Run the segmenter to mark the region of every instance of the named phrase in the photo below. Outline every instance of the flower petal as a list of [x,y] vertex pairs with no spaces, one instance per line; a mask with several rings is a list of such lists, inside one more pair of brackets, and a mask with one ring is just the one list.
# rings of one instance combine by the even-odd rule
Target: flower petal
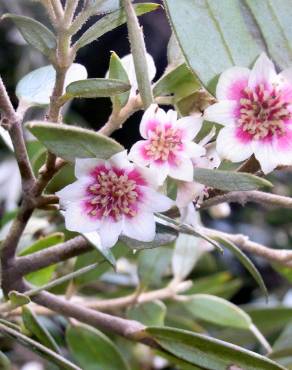
[[236,122],[236,110],[239,104],[235,101],[227,100],[223,100],[208,107],[205,111],[204,115],[204,119],[210,121],[218,123],[225,126],[235,126]]
[[134,144],[130,150],[128,157],[130,160],[137,164],[141,166],[145,166],[149,165],[150,161],[150,158],[147,156],[145,146],[149,142],[146,140],[140,140]]
[[68,185],[61,190],[55,193],[60,199],[60,202],[61,206],[65,207],[68,202],[71,202],[78,201],[87,197],[87,188],[93,180],[89,177],[83,177],[77,181],[73,183]]
[[174,205],[174,203],[171,199],[164,195],[148,187],[143,187],[141,186],[140,188],[143,192],[143,209],[148,212],[162,212],[166,211]]
[[217,139],[217,144],[216,148],[218,153],[221,158],[229,160],[233,162],[240,162],[248,158],[252,155],[253,151],[252,146],[250,141],[245,141],[240,138],[237,133],[235,128],[224,127],[219,133]]
[[10,149],[13,151],[14,151],[13,146],[9,133],[4,128],[0,126],[0,135],[5,143],[9,148]]
[[84,176],[89,176],[91,172],[95,167],[99,166],[103,166],[107,163],[104,160],[95,158],[77,158],[75,164],[75,177],[79,179],[80,178]]
[[178,114],[177,113],[175,110],[169,109],[166,114],[166,122],[164,123],[169,123],[174,124],[176,123]]
[[169,164],[166,162],[162,164],[156,162],[152,162],[150,165],[150,169],[155,176],[160,187],[160,185],[162,185],[166,178],[169,172]]
[[109,161],[111,164],[112,165],[119,168],[128,168],[133,166],[129,161],[126,150],[119,152],[111,157],[109,160]]
[[166,120],[166,116],[167,117],[165,112],[163,109],[159,108],[157,104],[151,104],[144,113],[140,124],[140,133],[143,138],[146,139],[148,138],[148,132],[154,130],[157,124],[162,124],[167,121]]
[[277,79],[277,74],[275,70],[275,67],[273,63],[267,56],[265,53],[262,53],[257,60],[254,65],[251,71],[248,83],[248,86],[253,89],[254,88],[259,85],[263,83],[264,87],[268,88],[272,87],[272,85]]
[[107,218],[101,221],[100,226],[98,232],[99,235],[101,240],[101,245],[105,248],[110,248],[116,244],[118,240],[120,234],[121,234],[123,226],[123,221],[114,222]]
[[65,225],[67,230],[83,233],[95,231],[99,228],[100,221],[92,217],[88,216],[83,207],[82,201],[78,202],[71,202],[66,205],[65,218]]
[[155,236],[155,224],[154,215],[151,213],[142,212],[144,213],[139,213],[136,217],[130,218],[124,218],[123,234],[129,237],[140,241],[149,242],[153,240]]
[[184,142],[184,153],[188,155],[191,158],[197,158],[202,156],[205,155],[206,151],[206,149],[200,145],[193,142]]
[[193,179],[193,166],[192,162],[189,158],[182,156],[178,157],[177,158],[178,164],[176,165],[170,165],[169,168],[169,176],[176,179],[184,181],[192,181]]
[[235,67],[230,68],[225,71],[221,74],[217,85],[216,92],[216,96],[218,100],[234,100],[239,101],[242,97],[242,91],[247,87],[250,71],[248,68],[239,67],[235,66]]
[[178,120],[176,124],[176,127],[181,128],[183,132],[182,136],[184,140],[193,140],[198,133],[201,129],[203,122],[203,118],[200,114],[200,116],[190,116],[184,117]]
[[176,203],[179,208],[182,208],[187,207],[189,203],[193,202],[195,199],[201,195],[205,187],[204,185],[194,182],[179,182],[178,185]]

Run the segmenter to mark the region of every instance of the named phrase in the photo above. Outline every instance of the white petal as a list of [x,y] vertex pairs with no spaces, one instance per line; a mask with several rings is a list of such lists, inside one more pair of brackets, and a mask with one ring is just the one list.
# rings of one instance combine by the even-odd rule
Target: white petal
[[110,164],[119,168],[131,168],[132,166],[128,159],[127,152],[126,150],[119,152],[111,157],[109,160]]
[[[157,170],[153,169],[153,167],[151,168],[143,167],[139,167],[137,166],[138,171],[140,172],[142,176],[146,181],[148,186],[150,186],[155,189],[157,189],[161,184],[157,176]],[[168,169],[167,170],[168,172]],[[166,175],[167,177],[167,174]]]
[[89,177],[84,177],[73,183],[68,185],[61,190],[55,193],[60,199],[60,203],[63,207],[64,206],[69,202],[79,201],[77,200],[85,199],[87,195],[87,188],[92,181]]
[[164,124],[162,123],[166,122],[166,117],[167,117],[165,112],[163,109],[159,108],[157,104],[151,104],[144,113],[140,124],[140,133],[143,138],[147,139],[148,137],[148,131],[151,130],[151,125],[153,122],[157,122],[160,124]]
[[191,202],[195,200],[203,191],[205,187],[204,185],[194,182],[179,182],[178,185],[176,203],[179,208],[183,208],[187,206]]
[[191,158],[197,158],[202,156],[205,155],[206,151],[207,150],[200,145],[193,142],[185,142],[184,144],[185,148],[184,152]]
[[170,123],[174,124],[176,123],[178,114],[177,113],[175,110],[169,109],[166,114],[166,123]]
[[105,248],[109,248],[115,245],[118,240],[119,236],[121,233],[123,226],[123,221],[116,222],[109,220],[111,219],[101,220],[100,226],[98,232],[99,235],[101,240],[101,245]]
[[185,157],[181,157],[178,159],[181,163],[177,166],[169,166],[169,176],[176,179],[184,181],[192,181],[193,179],[193,166],[192,162],[189,158]]
[[162,212],[166,211],[171,208],[174,204],[174,203],[171,199],[164,195],[148,187],[140,187],[143,193],[143,210],[151,212]]
[[235,67],[230,68],[225,71],[220,75],[217,86],[216,91],[216,96],[218,100],[239,100],[241,96],[241,91],[247,87],[249,75],[250,75],[250,70],[247,68],[239,67],[235,66]]
[[237,138],[236,135],[235,129],[226,127],[219,132],[217,139],[217,144],[216,148],[219,155],[222,159],[226,159],[235,162],[240,162],[248,158],[252,155],[253,151],[252,147],[251,142],[244,143]]
[[266,85],[271,86],[271,84],[277,80],[277,76],[273,62],[269,59],[265,53],[262,53],[257,60],[254,65],[251,71],[249,79],[248,86],[251,88],[255,88],[257,85],[262,84]]
[[193,203],[189,203],[187,207],[181,208],[180,209],[181,218],[181,222],[186,223],[195,227],[196,227],[201,224],[200,219],[200,215],[198,211],[196,211],[196,210]]
[[146,58],[148,70],[148,73],[150,81],[152,82],[155,77],[156,73],[156,68],[154,60],[152,56],[148,53],[146,53]]
[[123,234],[127,236],[136,240],[142,241],[149,242],[153,240],[155,236],[155,222],[153,213],[149,213],[143,212],[145,213],[140,213],[136,216],[132,218],[124,218]]
[[77,158],[75,164],[75,174],[76,178],[80,178],[84,176],[89,176],[91,171],[93,170],[98,166],[103,166],[107,163],[104,160],[95,158]]
[[131,147],[128,157],[128,158],[135,163],[141,166],[145,166],[149,165],[150,161],[143,155],[143,149],[145,145],[148,142],[145,140],[141,140],[137,142]]
[[279,163],[278,162],[278,158],[277,153],[274,149],[272,142],[268,143],[264,143],[260,141],[256,141],[253,143],[254,153],[256,158],[259,162],[261,166],[262,171],[266,174],[270,173],[271,172],[276,168]]
[[227,100],[223,100],[208,107],[205,111],[204,115],[204,119],[209,121],[218,123],[225,126],[234,126],[236,122],[236,117],[235,112],[238,105],[236,101]]
[[0,135],[5,143],[8,147],[10,149],[13,151],[14,151],[12,142],[9,134],[4,128],[0,126]]
[[201,129],[203,122],[203,117],[201,116],[188,116],[182,118],[178,120],[176,124],[178,128],[179,127],[182,128],[183,132],[183,137],[184,139],[193,140],[198,133]]
[[73,202],[67,204],[65,214],[65,225],[67,230],[83,233],[91,232],[92,231],[96,231],[99,227],[100,221],[88,216],[84,210],[81,202]]
[[166,178],[169,173],[169,167],[168,163],[164,163],[163,165],[157,164],[154,162],[153,161],[150,165],[150,171],[151,169],[154,176],[155,176],[159,185],[159,186],[163,184]]

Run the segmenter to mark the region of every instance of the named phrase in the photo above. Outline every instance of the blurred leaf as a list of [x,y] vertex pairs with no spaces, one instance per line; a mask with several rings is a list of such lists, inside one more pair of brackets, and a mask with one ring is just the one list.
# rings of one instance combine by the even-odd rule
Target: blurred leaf
[[202,168],[194,168],[194,180],[200,183],[216,189],[219,189],[225,191],[245,191],[258,189],[260,187],[270,187],[274,186],[267,180],[248,173],[228,171],[217,170],[213,170]]
[[91,10],[92,8],[92,13],[97,14],[108,13],[120,8],[120,0],[89,0],[87,4],[86,10]]
[[233,243],[228,240],[221,237],[216,237],[213,238],[216,240],[224,246],[235,255],[238,259],[243,265],[250,273],[258,284],[262,292],[266,297],[268,300],[268,292],[264,281],[260,273],[255,266],[251,260]]
[[38,138],[50,151],[66,160],[73,162],[76,158],[90,158],[95,157],[103,159],[107,159],[113,155],[123,150],[122,146],[114,140],[87,129],[65,125],[55,125],[57,124],[41,121],[34,121],[26,124],[26,126],[32,134]]
[[218,325],[249,330],[252,323],[251,318],[242,310],[238,307],[232,303],[226,300],[212,295],[204,294],[197,294],[188,297],[188,300],[184,302],[184,307],[195,317]]
[[[105,16],[90,27],[83,34],[75,44],[76,49],[79,49],[92,42],[97,40],[99,37],[125,23],[126,23],[126,16],[124,10],[118,10]],[[152,11],[157,9],[161,5],[153,3],[143,3],[134,5],[136,13],[138,16]]]
[[[130,85],[130,83],[127,72],[124,67],[118,55],[114,52],[112,52],[110,60],[109,71],[109,78],[112,79],[116,79],[124,82],[125,84]],[[112,101],[114,109],[120,109],[124,107],[128,101],[130,95],[130,91],[126,92],[127,93],[117,95],[112,98]]]
[[49,349],[37,342],[26,336],[11,328],[0,323],[0,333],[7,337],[14,339],[22,345],[26,347],[30,350],[37,353],[42,357],[56,365],[61,369],[68,370],[83,370],[66,359],[53,351]]
[[0,19],[10,19],[14,22],[16,26],[27,43],[31,45],[47,56],[50,57],[57,46],[56,37],[49,29],[39,22],[31,18],[23,16],[12,14],[4,14]]
[[292,365],[292,345],[291,341],[292,331],[292,323],[289,323],[284,329],[273,345],[273,351],[269,354],[269,358],[270,358],[276,361],[285,366]]
[[25,328],[37,338],[40,342],[41,343],[55,352],[61,354],[59,349],[55,341],[51,335],[44,326],[42,326],[38,319],[32,310],[27,306],[26,306],[22,308],[22,318]]
[[165,73],[156,83],[153,89],[153,93],[155,97],[160,96],[170,95],[174,95],[176,100],[183,98],[189,95],[200,88],[200,83],[190,70],[184,62],[174,69]]
[[115,268],[116,264],[116,261],[114,256],[110,248],[104,248],[101,244],[100,238],[97,232],[92,232],[88,233],[84,233],[82,234],[92,246],[98,250],[102,255],[106,261],[110,263],[111,266]]
[[[52,65],[49,65],[36,69],[32,71],[23,77],[18,83],[16,89],[16,94],[19,100],[29,105],[34,106],[46,106],[50,104],[50,98],[52,94],[55,83],[56,75],[56,71]],[[68,70],[66,74],[65,82],[65,86],[66,86],[75,81],[87,78],[87,72],[84,66],[80,65],[82,64],[73,63]]]
[[[176,35],[178,42],[189,66],[211,93],[214,93],[216,79],[221,72],[234,65],[249,66],[260,52],[255,42],[252,38],[243,19],[241,14],[239,1],[229,0],[179,0],[164,0],[165,5],[169,19]],[[241,51],[244,44],[244,52]]]
[[155,301],[147,302],[135,305],[127,309],[127,316],[129,319],[136,320],[147,326],[163,326],[167,308],[163,302],[156,300]]
[[0,368],[3,370],[12,370],[12,366],[7,356],[1,351],[0,352]]
[[268,2],[265,0],[245,0],[260,30],[260,32],[264,38],[265,43],[271,56],[280,68],[284,69],[291,66],[292,56],[292,32],[291,27],[292,9],[289,1],[275,0],[269,0]]
[[232,369],[231,365],[242,369],[265,370],[284,370],[284,368],[263,356],[240,347],[209,337],[187,331],[170,328],[156,327],[149,327],[144,331],[148,334],[165,350],[169,353],[191,364],[212,370],[221,370]]
[[68,100],[74,98],[90,98],[105,97],[114,96],[127,91],[131,88],[130,84],[126,83],[122,81],[113,79],[97,78],[92,78],[73,82],[67,86],[65,95],[60,99]]
[[140,251],[138,257],[138,273],[140,281],[143,286],[153,286],[151,285],[157,286],[161,283],[162,277],[165,273],[165,272],[171,261],[171,257],[172,251],[170,248],[164,247],[160,247],[160,248],[145,250]]
[[84,325],[80,325],[76,326],[68,326],[66,333],[66,338],[71,354],[79,363],[83,370],[129,370],[127,365],[121,354],[112,341],[99,331],[91,327]]
[[[33,244],[25,248],[20,251],[19,256],[25,256],[42,250],[60,243],[64,242],[64,234],[59,232],[43,237],[38,240]],[[41,286],[49,282],[56,268],[56,265],[52,265],[26,275],[25,278],[34,285]]]
[[16,291],[10,291],[8,295],[9,299],[11,302],[15,307],[22,306],[27,304],[30,303],[30,298],[24,294],[20,293]]

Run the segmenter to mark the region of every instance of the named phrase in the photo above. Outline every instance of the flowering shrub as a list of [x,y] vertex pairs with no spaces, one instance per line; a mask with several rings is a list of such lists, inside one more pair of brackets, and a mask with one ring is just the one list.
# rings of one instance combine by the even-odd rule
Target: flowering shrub
[[[247,235],[227,233],[216,219],[224,219],[234,214],[229,204],[250,202],[292,209],[291,197],[268,191],[278,180],[273,171],[289,172],[292,165],[292,118],[291,44],[287,16],[292,13],[289,2],[239,0],[232,1],[163,0],[173,32],[168,47],[168,67],[157,80],[154,58],[146,51],[143,32],[137,17],[161,8],[159,4],[124,0],[36,0],[48,16],[49,28],[33,18],[5,13],[1,19],[12,22],[27,43],[47,58],[49,64],[33,70],[21,78],[16,87],[17,108],[12,103],[3,82],[0,78],[0,134],[7,151],[0,168],[2,301],[0,305],[0,335],[14,339],[9,351],[0,343],[0,369],[18,366],[17,342],[37,352],[42,360],[35,367],[69,369],[162,369],[172,365],[179,369],[246,370],[250,369],[277,370],[292,367],[291,344],[285,340],[291,330],[291,308],[280,305],[290,300],[289,291],[282,303],[282,294],[273,293],[274,308],[260,304],[270,296],[263,278],[254,263],[254,256],[266,261],[284,277],[291,281],[292,250],[278,249],[249,240]],[[87,67],[74,62],[80,49],[124,23],[127,27],[131,54],[121,57],[112,51],[105,78],[88,78]],[[112,108],[110,116],[98,131],[65,123],[73,99],[94,99],[111,98]],[[232,300],[243,283],[230,266],[221,267],[230,253],[238,260],[255,283],[252,300],[256,307],[238,307]],[[139,126],[141,138],[128,150],[110,136],[138,111],[143,113]],[[281,240],[291,237],[288,227],[281,230]],[[204,209],[213,220],[206,227]],[[254,39],[254,33],[261,35],[261,41]],[[257,20],[250,31],[251,18]],[[90,18],[94,23],[83,28]],[[37,119],[26,118],[37,113]],[[53,322],[61,334],[51,327]]]

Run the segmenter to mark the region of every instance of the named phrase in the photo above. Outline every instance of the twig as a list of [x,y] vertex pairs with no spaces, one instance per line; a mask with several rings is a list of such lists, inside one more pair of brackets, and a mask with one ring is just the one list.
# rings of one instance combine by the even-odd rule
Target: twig
[[233,192],[225,193],[206,200],[200,205],[200,209],[204,209],[224,202],[233,203],[233,202],[242,204],[243,205],[248,202],[260,203],[266,206],[276,206],[291,209],[292,207],[292,198],[278,195],[259,191],[247,191],[243,192],[235,191]]
[[64,13],[62,5],[60,0],[50,0],[55,13],[55,15],[58,21],[60,21],[63,17]]

